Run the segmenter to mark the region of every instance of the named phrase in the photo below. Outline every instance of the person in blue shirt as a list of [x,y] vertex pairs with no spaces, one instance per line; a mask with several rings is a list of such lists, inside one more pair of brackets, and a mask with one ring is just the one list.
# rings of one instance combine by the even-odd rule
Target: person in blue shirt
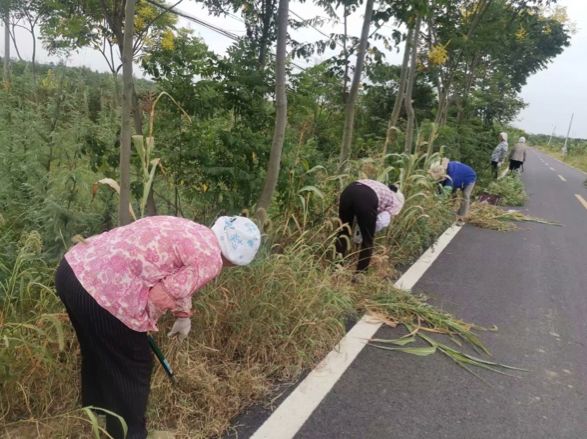
[[450,161],[445,157],[441,162],[432,166],[429,171],[430,175],[445,188],[452,191],[453,195],[458,190],[463,191],[463,199],[457,214],[457,221],[463,221],[467,214],[470,206],[470,198],[476,182],[477,176],[474,170],[468,165],[455,161]]

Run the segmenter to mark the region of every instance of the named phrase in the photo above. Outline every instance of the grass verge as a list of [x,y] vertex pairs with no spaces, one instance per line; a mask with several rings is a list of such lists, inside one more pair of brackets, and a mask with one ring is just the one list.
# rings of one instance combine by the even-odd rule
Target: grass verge
[[536,148],[542,152],[547,154],[558,160],[584,172],[587,172],[587,153],[569,153],[566,157],[558,150],[554,150],[549,148],[545,146],[536,146]]

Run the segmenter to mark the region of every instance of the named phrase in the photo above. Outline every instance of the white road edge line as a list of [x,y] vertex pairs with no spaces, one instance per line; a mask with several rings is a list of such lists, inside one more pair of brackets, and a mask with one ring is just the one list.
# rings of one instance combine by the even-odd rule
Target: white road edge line
[[580,203],[587,209],[587,202],[581,195],[577,194],[575,194],[575,196]]
[[[374,322],[365,315],[341,340],[338,344],[296,388],[249,439],[292,439],[295,435],[365,346],[367,340],[371,338],[382,325],[378,322]],[[401,277],[395,284],[398,288],[411,289],[463,227],[453,223],[438,239]]]
[[562,176],[563,175],[558,174],[558,177],[564,182],[568,181]]

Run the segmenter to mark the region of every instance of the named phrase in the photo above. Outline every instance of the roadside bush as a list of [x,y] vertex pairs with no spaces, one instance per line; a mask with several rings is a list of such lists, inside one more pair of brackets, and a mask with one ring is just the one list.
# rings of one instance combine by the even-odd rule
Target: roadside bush
[[521,179],[518,174],[508,174],[507,176],[491,182],[487,187],[484,192],[488,194],[498,197],[498,204],[504,206],[523,206],[528,197]]

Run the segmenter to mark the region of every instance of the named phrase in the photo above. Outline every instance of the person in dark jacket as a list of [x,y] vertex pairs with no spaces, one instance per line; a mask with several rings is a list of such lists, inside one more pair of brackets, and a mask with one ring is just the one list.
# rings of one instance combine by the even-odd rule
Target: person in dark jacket
[[428,173],[445,188],[451,188],[453,194],[458,190],[463,191],[463,199],[457,214],[457,220],[462,221],[466,216],[470,207],[470,198],[476,182],[477,176],[474,170],[468,165],[455,161],[450,161],[445,157],[440,163],[432,166]]

